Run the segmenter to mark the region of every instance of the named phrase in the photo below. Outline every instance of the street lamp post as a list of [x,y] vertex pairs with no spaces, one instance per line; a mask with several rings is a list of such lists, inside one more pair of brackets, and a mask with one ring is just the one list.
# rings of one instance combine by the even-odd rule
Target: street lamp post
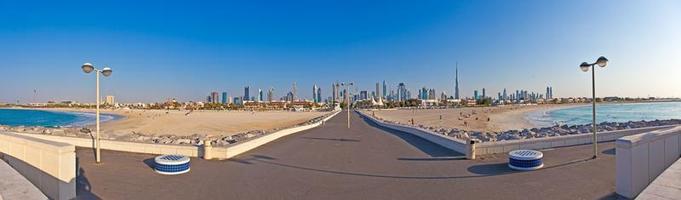
[[581,63],[580,66],[581,70],[585,72],[589,71],[589,68],[593,68],[592,71],[592,128],[593,136],[592,140],[593,144],[593,159],[597,158],[598,153],[597,144],[597,140],[596,113],[596,106],[595,83],[595,65],[597,65],[602,68],[607,66],[608,60],[608,59],[602,56],[600,57],[599,57],[595,63],[590,64],[586,62]]
[[351,102],[350,93],[350,86],[352,86],[355,84],[351,82],[348,83],[341,83],[341,85],[346,87],[346,91],[345,96],[346,100],[347,114],[347,124],[348,130],[350,127],[350,106]]
[[96,155],[96,162],[101,163],[100,139],[100,84],[99,75],[100,73],[106,77],[110,76],[112,73],[112,69],[108,67],[105,67],[101,70],[97,69],[90,63],[84,63],[81,68],[86,73],[90,73],[94,71],[96,75],[96,137],[95,141]]

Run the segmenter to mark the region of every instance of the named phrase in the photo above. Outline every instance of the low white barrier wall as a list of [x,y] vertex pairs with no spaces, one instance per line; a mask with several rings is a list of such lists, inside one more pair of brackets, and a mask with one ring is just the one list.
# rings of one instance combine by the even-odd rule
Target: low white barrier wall
[[321,125],[325,122],[337,115],[341,111],[334,111],[336,112],[316,123],[297,127],[286,129],[257,138],[231,147],[223,148],[213,148],[213,155],[216,155],[216,158],[224,159],[233,157],[256,148],[260,146],[273,141],[282,137],[295,133],[313,128]]
[[[447,136],[422,128],[405,125],[384,122],[358,110],[359,114],[381,126],[384,127],[412,134],[444,147],[458,152],[464,154],[469,158],[473,159],[478,155],[504,153],[520,149],[530,149],[537,150],[587,144],[592,144],[592,134],[580,134],[552,137],[527,139],[476,143],[472,147],[465,141],[455,138]],[[638,128],[632,129],[601,132],[597,133],[597,140],[600,142],[613,141],[621,137],[638,134],[651,131],[675,127],[678,125],[670,125],[666,126],[662,126]]]
[[[531,149],[536,150],[570,146],[587,144],[591,144],[593,136],[590,132],[589,134],[578,134],[553,137],[539,138],[516,140],[489,142],[480,143],[476,145],[476,154],[479,155],[504,153],[520,149]],[[651,131],[675,127],[675,125],[671,125],[669,126],[665,126],[649,127],[632,129],[601,132],[597,133],[597,138],[598,142],[614,141],[618,138],[626,136],[638,134]]]
[[681,126],[671,129],[654,131],[637,135],[633,135],[617,139],[616,144],[616,193],[627,198],[634,198],[650,184],[655,178],[681,157]]
[[436,144],[446,148],[463,154],[467,154],[467,146],[466,141],[461,140],[451,137],[440,134],[421,128],[398,124],[389,123],[379,120],[360,111],[357,111],[359,114],[380,126],[399,131],[411,134],[419,137]]
[[[338,111],[319,122],[307,125],[285,129],[229,147],[212,147],[196,146],[161,144],[156,144],[132,142],[107,140],[101,140],[100,148],[104,149],[116,151],[151,154],[173,154],[194,157],[204,157],[208,155],[208,159],[227,159],[235,156],[282,137],[298,132],[310,129],[318,126],[338,114]],[[21,134],[21,135],[33,138],[69,144],[80,147],[90,148],[94,148],[94,140],[89,138],[81,138],[35,134]]]
[[75,147],[69,144],[43,140],[16,134],[8,133],[0,134],[0,152],[2,152],[2,158],[11,166],[42,191],[48,198],[60,200],[75,199],[76,195],[76,164]]

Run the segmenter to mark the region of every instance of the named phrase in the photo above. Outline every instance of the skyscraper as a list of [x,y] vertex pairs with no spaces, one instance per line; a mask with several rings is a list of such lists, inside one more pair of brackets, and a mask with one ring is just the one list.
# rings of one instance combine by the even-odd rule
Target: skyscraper
[[317,97],[317,102],[320,103],[322,102],[321,87],[317,87],[317,94],[316,99]]
[[297,95],[297,87],[296,82],[293,82],[291,91],[292,97],[291,101],[294,102],[292,101],[296,101]]
[[550,91],[550,87],[548,85],[546,88],[545,98],[548,99],[552,98],[551,97]]
[[221,103],[223,104],[227,104],[228,102],[227,92],[222,92],[222,99]]
[[211,99],[210,103],[217,103],[221,102],[219,100],[219,96],[218,92],[212,92],[211,95]]
[[503,93],[502,100],[507,100],[507,92],[505,87],[503,90]]
[[458,72],[458,61],[456,64],[455,81],[455,92],[454,90],[455,95],[454,98],[456,99],[460,99],[459,93],[459,89]]
[[387,96],[387,87],[386,82],[387,81],[383,80],[383,86],[382,84],[383,89],[382,87],[383,91],[382,94],[384,98]]
[[376,88],[374,99],[375,97],[377,101],[380,98],[382,98],[380,87],[380,85],[377,81],[376,86],[376,87],[375,90]]
[[259,87],[258,92],[258,101],[260,102],[264,101],[264,96],[263,92]]
[[473,98],[476,100],[479,100],[478,91],[479,90],[474,90],[474,94]]
[[274,97],[273,91],[274,93],[274,89],[275,88],[271,87],[270,88],[268,91],[267,96],[268,102],[272,102],[273,100],[273,95]]
[[244,93],[243,100],[248,101],[246,100],[250,100],[250,87],[248,86],[247,85],[244,89]]
[[483,99],[486,98],[486,89],[484,88],[482,88],[482,97]]
[[405,101],[409,95],[407,93],[406,85],[403,83],[399,83],[398,86],[397,93],[397,97],[398,101]]
[[314,103],[320,103],[317,100],[317,86],[318,85],[314,84],[312,90],[312,98]]

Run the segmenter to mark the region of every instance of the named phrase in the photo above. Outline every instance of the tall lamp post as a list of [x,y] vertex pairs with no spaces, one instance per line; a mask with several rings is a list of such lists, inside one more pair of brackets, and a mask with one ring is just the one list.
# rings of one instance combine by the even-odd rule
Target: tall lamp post
[[83,63],[82,68],[83,72],[88,73],[95,72],[96,76],[96,137],[95,141],[96,155],[96,162],[101,163],[100,140],[100,86],[99,75],[100,73],[106,77],[110,76],[112,73],[112,69],[108,67],[105,67],[101,70],[97,69],[90,63]]
[[342,82],[344,83],[341,83],[341,86],[345,86],[346,87],[346,91],[345,95],[347,106],[346,104],[347,110],[347,124],[348,130],[350,127],[350,107],[351,103],[350,92],[350,86],[352,86],[355,84],[351,82],[347,83]]
[[580,66],[581,70],[585,72],[589,72],[589,68],[593,68],[592,71],[592,125],[593,131],[592,129],[593,135],[592,141],[593,143],[593,159],[597,158],[598,153],[597,146],[597,140],[596,113],[596,106],[595,83],[595,66],[597,65],[602,68],[607,66],[608,60],[608,59],[602,56],[600,57],[599,57],[595,63],[590,64],[586,62],[583,62]]

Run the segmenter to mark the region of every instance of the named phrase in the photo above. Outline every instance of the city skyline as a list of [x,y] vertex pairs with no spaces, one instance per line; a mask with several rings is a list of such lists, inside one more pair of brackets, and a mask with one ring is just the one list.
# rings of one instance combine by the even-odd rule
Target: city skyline
[[[391,1],[359,6],[352,3],[337,5],[322,3],[307,5],[310,9],[302,10],[294,4],[278,4],[254,7],[250,4],[215,3],[208,6],[194,6],[170,5],[157,9],[151,4],[142,4],[136,9],[114,4],[102,6],[95,12],[80,12],[91,7],[87,2],[73,3],[46,3],[44,8],[27,9],[29,4],[2,2],[0,17],[11,20],[0,21],[0,61],[0,74],[6,75],[0,81],[0,102],[8,103],[59,100],[94,101],[92,82],[95,77],[84,75],[79,66],[85,62],[113,67],[114,75],[102,79],[102,94],[114,96],[121,102],[153,102],[173,98],[185,101],[204,101],[207,94],[213,91],[227,92],[233,96],[240,93],[245,84],[254,89],[276,87],[275,99],[286,95],[293,81],[303,88],[309,88],[316,84],[324,91],[332,91],[328,84],[338,80],[353,80],[360,90],[373,91],[376,82],[385,80],[388,88],[395,89],[401,82],[413,93],[424,86],[453,97],[457,62],[461,97],[468,97],[475,89],[486,88],[490,97],[506,88],[543,91],[547,85],[557,89],[556,97],[590,97],[590,76],[577,68],[581,62],[592,62],[601,55],[611,59],[609,67],[596,70],[598,96],[663,97],[681,97],[681,81],[675,75],[681,74],[681,62],[677,57],[681,52],[681,25],[675,22],[681,15],[678,11],[681,3],[673,1],[661,1],[655,4],[634,1],[520,2],[425,2],[418,4]],[[577,15],[587,7],[598,7],[599,11],[586,15]],[[309,89],[294,95],[307,99],[312,99]],[[188,13],[181,18],[168,14],[185,9]],[[206,11],[228,9],[228,13]],[[355,14],[347,17],[348,10]],[[323,98],[331,95],[325,92]]]

